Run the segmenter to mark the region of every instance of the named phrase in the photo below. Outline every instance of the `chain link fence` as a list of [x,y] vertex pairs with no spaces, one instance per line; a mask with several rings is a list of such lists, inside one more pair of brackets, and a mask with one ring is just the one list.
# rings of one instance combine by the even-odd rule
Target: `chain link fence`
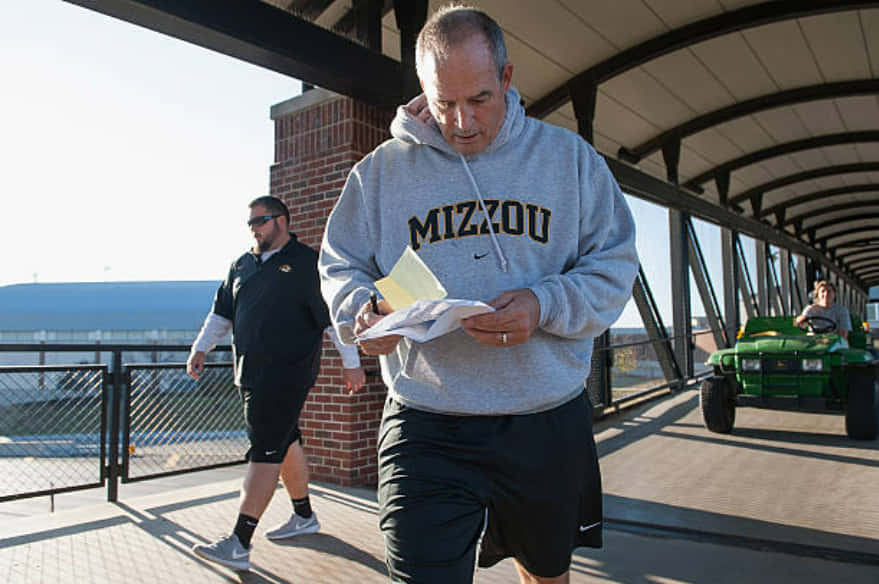
[[200,379],[196,381],[186,374],[185,364],[126,365],[126,413],[127,427],[123,428],[123,482],[127,482],[243,462],[248,445],[240,398],[234,386],[231,363],[207,363]]
[[105,393],[106,365],[74,365],[68,366],[34,366],[0,367],[0,501],[16,498],[101,486],[104,478],[103,462],[106,454],[106,427],[107,415]]
[[[107,486],[109,501],[117,500],[118,483],[242,463],[248,446],[240,398],[234,385],[231,362],[207,362],[203,377],[197,381],[187,377],[184,363],[157,363],[188,352],[189,346],[167,345],[87,345],[42,343],[38,344],[0,344],[0,352],[7,353],[15,365],[0,366],[0,502],[29,497]],[[110,363],[64,365],[82,354],[92,354],[96,360],[111,356]],[[229,346],[222,346],[212,353],[215,359],[228,354]],[[38,366],[21,363],[22,359],[39,360]],[[130,361],[123,365],[123,355]]]

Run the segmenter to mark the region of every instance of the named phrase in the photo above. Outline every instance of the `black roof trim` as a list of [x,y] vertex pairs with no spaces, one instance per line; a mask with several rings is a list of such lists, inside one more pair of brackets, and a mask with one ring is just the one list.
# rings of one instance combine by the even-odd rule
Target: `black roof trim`
[[374,105],[394,107],[402,101],[402,65],[398,62],[274,6],[258,0],[217,1],[210,0],[66,0],[71,3],[148,28],[295,78]]

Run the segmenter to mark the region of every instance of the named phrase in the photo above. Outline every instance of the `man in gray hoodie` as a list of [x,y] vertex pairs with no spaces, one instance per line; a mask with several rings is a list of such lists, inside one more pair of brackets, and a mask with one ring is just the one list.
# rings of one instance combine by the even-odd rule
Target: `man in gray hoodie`
[[393,582],[471,583],[476,560],[483,567],[513,556],[522,583],[567,582],[571,553],[576,546],[601,547],[601,485],[591,424],[592,410],[583,386],[589,373],[593,339],[615,322],[629,297],[637,268],[633,221],[626,202],[602,158],[575,133],[526,117],[517,92],[511,86],[512,70],[499,26],[483,12],[454,6],[434,13],[419,34],[416,51],[417,70],[424,94],[399,109],[391,128],[392,137],[356,164],[327,223],[319,263],[323,293],[342,341],[348,342],[383,318],[369,307],[375,280],[387,275],[407,245],[412,247],[454,298],[486,301],[497,310],[465,320],[461,329],[421,344],[393,335],[361,342],[364,352],[380,355],[383,380],[389,389],[379,436],[379,478],[380,526],[385,538],[387,563]]

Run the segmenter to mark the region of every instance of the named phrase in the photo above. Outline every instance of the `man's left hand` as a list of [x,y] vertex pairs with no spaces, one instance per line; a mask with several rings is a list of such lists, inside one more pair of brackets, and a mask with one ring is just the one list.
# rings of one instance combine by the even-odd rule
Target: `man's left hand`
[[487,304],[495,308],[495,312],[477,315],[463,320],[461,325],[467,333],[483,344],[495,347],[504,347],[518,345],[527,342],[538,325],[540,314],[540,307],[536,295],[529,289],[518,289],[505,292]]
[[343,378],[350,395],[357,392],[364,386],[366,380],[365,375],[365,370],[361,367],[357,367],[355,368],[343,368]]

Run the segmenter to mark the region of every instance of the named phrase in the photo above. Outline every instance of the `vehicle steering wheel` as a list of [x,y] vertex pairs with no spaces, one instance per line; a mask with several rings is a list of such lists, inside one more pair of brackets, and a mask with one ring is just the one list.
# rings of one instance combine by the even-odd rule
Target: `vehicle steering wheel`
[[836,321],[830,318],[816,315],[817,316],[808,316],[804,318],[801,324],[805,323],[809,333],[819,334],[830,333],[836,331],[838,327]]

